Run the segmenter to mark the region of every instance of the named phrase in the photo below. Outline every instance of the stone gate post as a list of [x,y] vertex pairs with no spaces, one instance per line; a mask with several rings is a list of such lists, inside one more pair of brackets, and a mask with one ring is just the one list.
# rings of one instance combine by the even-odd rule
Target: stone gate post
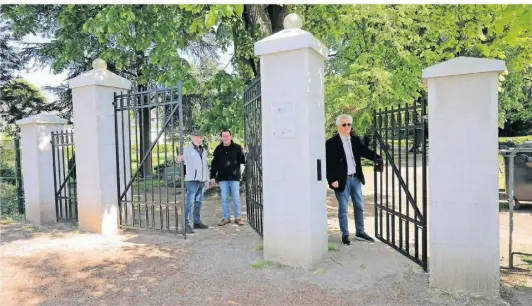
[[[113,105],[114,93],[131,89],[131,82],[107,70],[107,65],[102,59],[96,59],[93,63],[93,69],[69,81],[69,85],[72,90],[76,153],[76,166],[78,201],[78,215],[80,229],[105,235],[117,233],[118,225],[117,177],[114,109]],[[128,158],[125,163],[128,167],[130,154],[125,154]],[[121,164],[124,157],[120,156],[119,160]],[[118,119],[124,120],[124,117]]]
[[459,57],[423,70],[423,78],[428,86],[429,142],[429,261],[430,283],[432,287],[455,291],[464,291],[494,297],[499,295],[499,240],[498,161],[498,74],[505,69],[505,63],[499,60]]
[[264,258],[292,266],[312,267],[321,261],[328,249],[326,197],[324,108],[324,61],[327,56],[328,49],[311,34],[301,29],[303,21],[297,14],[289,14],[284,21],[285,29],[260,41],[255,44],[255,55],[260,56],[262,104],[262,146],[264,221]]
[[23,169],[23,178],[26,220],[33,224],[39,225],[56,222],[56,216],[54,178],[54,172],[52,156],[51,132],[62,130],[68,121],[52,114],[39,114],[16,121],[16,123],[21,129],[21,146]]

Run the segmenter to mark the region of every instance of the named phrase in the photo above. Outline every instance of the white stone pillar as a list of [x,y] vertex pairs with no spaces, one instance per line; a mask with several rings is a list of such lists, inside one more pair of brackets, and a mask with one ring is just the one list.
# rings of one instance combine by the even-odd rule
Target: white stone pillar
[[[96,59],[93,63],[93,69],[69,81],[69,85],[72,89],[73,105],[73,113],[76,149],[77,190],[78,194],[78,215],[80,229],[101,234],[115,234],[118,228],[117,176],[114,109],[113,104],[115,92],[130,90],[131,82],[107,70],[107,65],[102,59]],[[128,158],[126,165],[130,165],[129,160],[130,154],[125,154]],[[119,159],[122,165],[123,158],[121,155]],[[130,123],[126,122],[125,127]]]
[[429,257],[430,283],[432,287],[453,291],[462,291],[494,297],[499,295],[499,255],[498,146],[498,74],[505,69],[505,63],[499,60],[459,57],[423,70],[423,78],[428,86],[429,154]]
[[328,239],[327,226],[325,156],[324,103],[324,61],[327,56],[328,49],[311,34],[301,29],[302,23],[301,18],[295,14],[289,14],[284,21],[285,29],[260,41],[255,44],[255,54],[260,57],[262,104],[262,136],[264,223],[264,258],[292,266],[312,267],[319,263],[327,252]]
[[23,177],[26,219],[33,224],[39,225],[56,222],[55,195],[51,138],[51,132],[62,130],[67,122],[66,120],[54,115],[48,114],[39,114],[16,121],[16,123],[21,129],[21,145],[23,169]]

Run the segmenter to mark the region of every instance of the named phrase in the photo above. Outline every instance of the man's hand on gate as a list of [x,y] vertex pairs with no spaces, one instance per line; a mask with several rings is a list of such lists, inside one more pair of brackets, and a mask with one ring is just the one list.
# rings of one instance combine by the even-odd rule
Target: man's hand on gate
[[210,179],[209,185],[210,184],[211,185],[215,185],[215,179]]
[[182,155],[178,155],[176,159],[176,160],[178,163],[182,163],[183,161],[183,156]]
[[337,187],[339,186],[338,181],[333,182],[331,185],[331,186],[335,188],[339,188]]

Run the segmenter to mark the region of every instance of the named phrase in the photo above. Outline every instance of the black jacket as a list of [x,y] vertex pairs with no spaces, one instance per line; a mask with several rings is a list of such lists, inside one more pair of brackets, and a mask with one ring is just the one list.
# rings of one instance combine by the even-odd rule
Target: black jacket
[[214,178],[218,181],[239,181],[241,177],[240,165],[245,163],[245,157],[241,146],[231,141],[230,145],[226,147],[221,142],[215,149],[213,155],[213,159],[211,164],[210,177],[212,179]]
[[[347,177],[347,161],[342,141],[339,134],[337,134],[326,141],[326,168],[327,178],[330,188],[342,192],[345,188]],[[362,170],[361,156],[374,162],[381,162],[381,158],[378,154],[375,159],[375,153],[362,143],[358,136],[351,135],[351,140],[352,148],[356,164],[356,175],[362,184],[366,184]],[[331,184],[336,181],[338,181],[338,188],[333,188]]]

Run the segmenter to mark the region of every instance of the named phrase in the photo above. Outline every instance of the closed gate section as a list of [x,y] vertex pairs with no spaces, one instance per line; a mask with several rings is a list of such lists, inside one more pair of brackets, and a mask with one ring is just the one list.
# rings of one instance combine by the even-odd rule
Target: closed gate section
[[119,223],[122,228],[140,228],[184,233],[184,189],[182,165],[175,160],[183,149],[183,132],[181,82],[176,87],[115,94],[114,104],[115,108],[115,129],[118,199],[119,205]]
[[374,171],[375,234],[377,238],[395,249],[427,270],[427,143],[427,124],[426,107],[424,103],[413,105],[381,110],[374,113],[374,138],[373,147],[375,151],[385,159],[387,165],[382,172]]
[[244,129],[245,143],[248,149],[248,153],[246,158],[245,177],[246,203],[246,209],[248,222],[262,237],[263,231],[263,202],[262,157],[262,142],[261,137],[262,133],[261,114],[261,85],[260,78],[255,78],[245,89],[243,95],[244,104],[243,108],[244,114]]
[[74,221],[78,219],[77,192],[76,169],[74,135],[74,131],[57,131],[51,133],[52,155],[52,159],[54,171],[54,187],[56,214],[56,220]]

